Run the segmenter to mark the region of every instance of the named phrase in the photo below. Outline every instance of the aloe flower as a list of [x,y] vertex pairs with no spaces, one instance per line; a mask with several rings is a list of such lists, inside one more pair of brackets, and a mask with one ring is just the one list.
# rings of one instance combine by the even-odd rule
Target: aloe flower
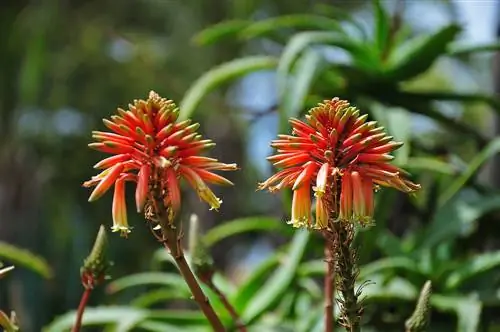
[[[374,192],[378,186],[392,187],[406,193],[416,191],[421,187],[406,179],[408,173],[389,163],[394,158],[389,153],[400,147],[402,143],[393,141],[393,137],[387,135],[382,127],[377,127],[376,121],[367,121],[367,115],[360,115],[360,111],[346,101],[335,98],[324,102],[309,111],[305,122],[292,118],[290,122],[293,128],[292,135],[278,135],[278,139],[273,141],[271,146],[277,149],[277,154],[267,158],[281,170],[259,185],[259,189],[267,189],[273,192],[290,186],[293,191],[292,211],[290,223],[295,227],[313,227],[311,211],[312,204],[311,195],[312,189],[316,198],[316,222],[314,227],[322,229],[327,228],[333,214],[335,220],[355,221],[364,224],[371,222],[374,210]],[[339,201],[335,201],[335,197],[340,197]]]
[[163,98],[151,90],[148,100],[136,100],[128,106],[128,110],[118,108],[117,114],[103,120],[104,124],[112,132],[93,131],[92,136],[98,142],[89,144],[90,148],[113,155],[97,163],[94,168],[104,170],[83,185],[87,187],[96,186],[90,196],[89,201],[94,201],[101,197],[114,183],[114,194],[112,208],[113,224],[112,231],[120,231],[124,236],[131,231],[128,224],[125,197],[125,185],[126,181],[136,183],[135,198],[137,212],[142,212],[147,201],[152,201],[151,192],[152,186],[160,186],[165,205],[175,214],[179,210],[181,203],[180,180],[184,179],[195,189],[199,197],[210,205],[211,209],[217,210],[222,202],[206,184],[233,185],[229,180],[212,172],[218,170],[228,171],[237,169],[236,164],[227,164],[219,162],[215,159],[199,155],[205,150],[216,145],[210,140],[204,139],[196,132],[200,124],[188,120],[178,121],[179,111],[173,101]]

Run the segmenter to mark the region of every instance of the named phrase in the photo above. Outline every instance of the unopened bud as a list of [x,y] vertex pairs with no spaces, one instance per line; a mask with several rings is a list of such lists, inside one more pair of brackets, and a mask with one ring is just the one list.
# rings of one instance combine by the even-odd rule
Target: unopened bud
[[101,224],[93,247],[88,257],[84,260],[84,264],[81,269],[81,278],[83,286],[88,289],[92,289],[104,281],[108,270],[111,264],[107,260],[106,256],[107,238],[105,227]]
[[430,319],[430,309],[429,304],[432,291],[432,285],[429,279],[423,286],[419,297],[417,303],[415,310],[410,318],[406,320],[405,324],[406,332],[424,332],[429,323]]

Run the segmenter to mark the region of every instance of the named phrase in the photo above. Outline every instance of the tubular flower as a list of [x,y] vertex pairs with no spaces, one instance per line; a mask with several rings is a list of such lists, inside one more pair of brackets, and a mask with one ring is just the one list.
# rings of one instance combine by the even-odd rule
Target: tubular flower
[[207,202],[211,208],[217,210],[222,202],[206,184],[233,185],[230,181],[212,172],[218,170],[229,171],[238,169],[236,164],[226,164],[212,158],[199,155],[205,150],[215,145],[211,140],[203,139],[196,131],[200,125],[189,120],[178,121],[179,111],[173,101],[163,98],[151,90],[148,100],[136,100],[128,106],[128,110],[118,108],[118,114],[111,116],[111,120],[106,119],[102,120],[110,132],[93,131],[92,136],[97,142],[89,144],[90,148],[113,155],[102,160],[93,167],[102,171],[84,184],[85,187],[95,187],[90,196],[89,201],[97,200],[114,185],[114,192],[112,212],[113,220],[113,231],[119,231],[124,235],[130,232],[127,217],[125,199],[125,182],[136,182],[135,203],[137,211],[141,212],[148,201],[153,201],[151,189],[160,187],[165,205],[175,214],[181,206],[180,180],[185,179],[196,191],[201,199]]
[[272,192],[289,187],[293,189],[292,213],[291,224],[295,227],[313,227],[311,215],[311,197],[313,191],[316,198],[316,219],[315,228],[323,229],[328,227],[329,220],[355,221],[364,224],[371,223],[374,211],[374,190],[379,186],[392,187],[406,193],[417,191],[421,187],[405,178],[410,174],[389,163],[394,158],[389,154],[403,144],[393,141],[393,137],[386,135],[383,127],[378,127],[375,121],[367,121],[367,115],[360,115],[360,111],[346,101],[336,98],[325,101],[309,111],[305,122],[292,118],[290,122],[293,128],[292,135],[278,135],[278,139],[273,141],[271,146],[277,149],[277,153],[267,159],[281,170],[259,185],[259,189],[267,189]]

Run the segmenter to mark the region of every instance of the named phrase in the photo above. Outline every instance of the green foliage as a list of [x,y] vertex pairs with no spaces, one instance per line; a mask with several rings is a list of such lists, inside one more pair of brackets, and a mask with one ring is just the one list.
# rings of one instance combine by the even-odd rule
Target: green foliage
[[221,65],[207,72],[196,81],[189,89],[180,103],[180,110],[179,119],[184,120],[192,116],[194,111],[199,105],[203,97],[209,92],[219,85],[226,83],[253,71],[272,68],[276,65],[276,61],[273,57],[265,56],[254,56],[235,60]]
[[26,268],[36,273],[45,278],[52,278],[52,272],[50,267],[46,261],[41,257],[28,251],[29,250],[22,249],[12,245],[5,242],[0,242],[0,257],[9,261],[17,266],[21,267]]

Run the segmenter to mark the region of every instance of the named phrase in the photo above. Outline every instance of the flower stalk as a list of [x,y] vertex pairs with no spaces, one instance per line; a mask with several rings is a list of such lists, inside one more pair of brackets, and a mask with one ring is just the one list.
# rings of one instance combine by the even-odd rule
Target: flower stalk
[[107,239],[105,227],[101,224],[94,245],[89,255],[85,260],[80,272],[81,272],[81,280],[84,291],[81,297],[76,316],[75,323],[72,328],[72,332],[80,332],[83,315],[93,289],[103,282],[107,276],[107,272],[111,264],[107,261],[106,256]]
[[[361,290],[355,290],[355,284],[358,273],[357,265],[357,253],[353,246],[354,228],[368,226],[373,223],[374,207],[374,193],[381,187],[391,187],[406,193],[413,193],[421,187],[408,179],[409,173],[389,163],[394,158],[390,153],[402,146],[401,142],[393,141],[393,137],[386,134],[383,127],[377,126],[377,121],[367,121],[368,116],[344,100],[334,98],[323,102],[308,111],[305,122],[294,118],[289,120],[292,127],[291,135],[281,134],[270,145],[278,151],[267,159],[281,170],[259,185],[259,189],[267,189],[272,192],[291,187],[293,195],[290,225],[296,228],[303,227],[320,231],[326,238],[325,250],[326,272],[324,289],[325,295],[325,331],[331,331],[333,327],[333,288],[341,294],[339,301],[341,307],[340,324],[351,332],[360,330],[360,319],[363,309],[358,300]],[[314,222],[312,214],[312,193],[314,193],[316,208]],[[331,279],[336,281],[333,285]]]
[[172,219],[173,215],[164,204],[159,186],[153,187],[153,212],[146,217],[152,221],[157,222],[160,227],[161,233],[161,239],[163,244],[175,261],[181,275],[190,289],[194,299],[211,325],[214,331],[219,332],[225,331],[224,326],[211,305],[209,300],[203,292],[194,274],[186,261],[180,241],[181,237]]
[[240,316],[223,291],[214,283],[213,278],[215,271],[212,259],[208,253],[208,250],[203,240],[200,236],[198,219],[197,215],[192,214],[190,218],[189,237],[189,252],[191,256],[191,264],[195,273],[201,282],[214,292],[214,293],[219,299],[233,320],[238,331],[243,332],[247,331],[245,324],[241,320]]
[[358,275],[357,260],[357,254],[352,244],[354,234],[353,223],[339,223],[336,227],[337,242],[336,240],[337,262],[336,271],[338,275],[337,282],[337,288],[341,295],[338,300],[341,305],[340,320],[340,324],[350,332],[360,332],[360,320],[363,310],[362,305],[358,300],[362,290],[355,290],[355,283]]
[[335,244],[334,233],[327,231],[324,232],[325,238],[325,248],[324,252],[326,265],[326,270],[324,282],[325,320],[325,332],[334,331],[334,308],[335,280]]

